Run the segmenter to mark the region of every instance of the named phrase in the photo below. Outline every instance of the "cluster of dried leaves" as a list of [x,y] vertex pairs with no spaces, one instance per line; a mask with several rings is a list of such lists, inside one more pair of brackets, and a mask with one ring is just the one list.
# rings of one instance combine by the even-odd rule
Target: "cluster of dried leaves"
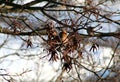
[[78,55],[77,57],[81,57],[80,58],[82,57],[82,53],[80,49],[81,45],[80,47],[81,39],[78,33],[79,32],[74,32],[68,33],[67,30],[63,29],[58,31],[53,23],[49,23],[45,25],[45,28],[47,28],[47,37],[48,35],[47,44],[49,46],[48,49],[50,57],[49,61],[50,60],[55,61],[60,60],[64,62],[63,67],[65,70],[70,70],[72,67],[73,56],[71,56],[71,53],[74,53],[72,52],[77,51]]
[[[61,60],[63,62],[63,66],[62,68],[68,71],[72,68],[73,61],[77,58],[81,59],[82,57],[83,59],[83,55],[82,52],[83,46],[80,45],[84,43],[81,42],[83,42],[83,38],[80,35],[77,29],[79,28],[65,27],[59,27],[58,25],[58,29],[53,22],[50,22],[45,25],[45,26],[47,34],[47,43],[48,47],[47,49],[49,53],[50,59],[48,60],[53,61]],[[89,51],[93,51],[94,52],[96,50],[98,50],[99,46],[98,44],[93,43],[93,44],[90,49]],[[70,24],[71,24],[71,26],[75,27],[74,25],[76,24],[72,23],[67,24],[69,23],[67,22],[68,20],[64,20],[65,24],[69,25]],[[72,54],[75,52],[76,52],[76,55]],[[88,35],[92,36],[89,34],[88,34]]]

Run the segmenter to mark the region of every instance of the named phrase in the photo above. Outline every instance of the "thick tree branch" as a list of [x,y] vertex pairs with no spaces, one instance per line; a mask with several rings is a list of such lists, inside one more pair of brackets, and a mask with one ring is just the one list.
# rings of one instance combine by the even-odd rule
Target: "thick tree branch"
[[38,31],[34,30],[30,32],[21,32],[19,31],[15,32],[12,30],[7,29],[5,28],[1,28],[0,33],[5,34],[17,36],[21,35],[22,36],[31,36],[29,35],[34,36],[38,36],[36,33],[36,32],[40,34],[41,35],[46,35],[46,31],[42,29],[41,29]]
[[23,5],[23,6],[28,7],[29,5],[29,7],[33,5],[37,4],[44,1],[49,1],[47,0],[36,0],[29,2]]
[[[19,32],[15,33],[14,31],[4,28],[1,28],[0,33],[12,35],[19,36],[17,35],[26,36],[30,36],[28,35],[34,36],[38,36],[38,34],[40,35],[47,35],[46,28],[42,28],[38,30],[34,30],[30,32]],[[104,37],[114,37],[119,38],[120,33],[113,32],[105,33],[100,32],[96,34],[94,34],[94,36],[89,35],[85,34],[78,33],[81,35],[79,36],[85,38],[92,37],[101,37],[99,38]],[[38,33],[37,35],[36,32]]]

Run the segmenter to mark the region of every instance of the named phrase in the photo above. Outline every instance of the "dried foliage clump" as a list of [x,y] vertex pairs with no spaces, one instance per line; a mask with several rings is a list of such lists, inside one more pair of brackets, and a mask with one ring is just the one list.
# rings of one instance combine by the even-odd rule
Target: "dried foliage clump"
[[[63,68],[67,69],[65,70],[70,70],[72,67],[72,62],[75,57],[77,58],[79,58],[77,57],[82,58],[82,53],[80,43],[81,45],[81,40],[82,40],[77,31],[74,31],[68,32],[67,28],[58,29],[56,28],[54,23],[52,22],[50,22],[46,24],[45,27],[47,30],[47,38],[48,36],[47,41],[48,48],[47,48],[49,52],[50,58],[49,60],[55,61],[59,60],[63,61],[64,65],[63,63]],[[71,55],[71,53],[75,52],[75,51],[77,52],[77,56]]]

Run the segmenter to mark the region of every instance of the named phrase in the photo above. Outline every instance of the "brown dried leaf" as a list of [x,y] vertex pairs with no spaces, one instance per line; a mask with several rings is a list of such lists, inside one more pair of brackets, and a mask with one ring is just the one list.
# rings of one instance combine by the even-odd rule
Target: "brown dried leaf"
[[30,47],[32,48],[33,45],[30,39],[28,39],[27,41],[26,39],[27,47],[27,48]]
[[56,61],[60,58],[57,56],[57,55],[56,51],[52,51],[50,55],[51,55],[50,59],[48,60],[51,61],[49,60]]
[[65,69],[68,73],[72,68],[72,63],[64,63],[62,69]]
[[97,44],[93,44],[90,49],[89,51],[93,50],[94,53],[95,49],[97,51],[99,47],[99,45]]

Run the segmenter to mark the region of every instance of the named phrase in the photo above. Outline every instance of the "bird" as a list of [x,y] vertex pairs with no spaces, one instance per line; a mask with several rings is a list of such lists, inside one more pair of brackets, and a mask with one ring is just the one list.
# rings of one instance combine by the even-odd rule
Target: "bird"
[[60,38],[63,44],[66,44],[68,41],[68,34],[66,30],[61,30],[63,31],[59,33]]

